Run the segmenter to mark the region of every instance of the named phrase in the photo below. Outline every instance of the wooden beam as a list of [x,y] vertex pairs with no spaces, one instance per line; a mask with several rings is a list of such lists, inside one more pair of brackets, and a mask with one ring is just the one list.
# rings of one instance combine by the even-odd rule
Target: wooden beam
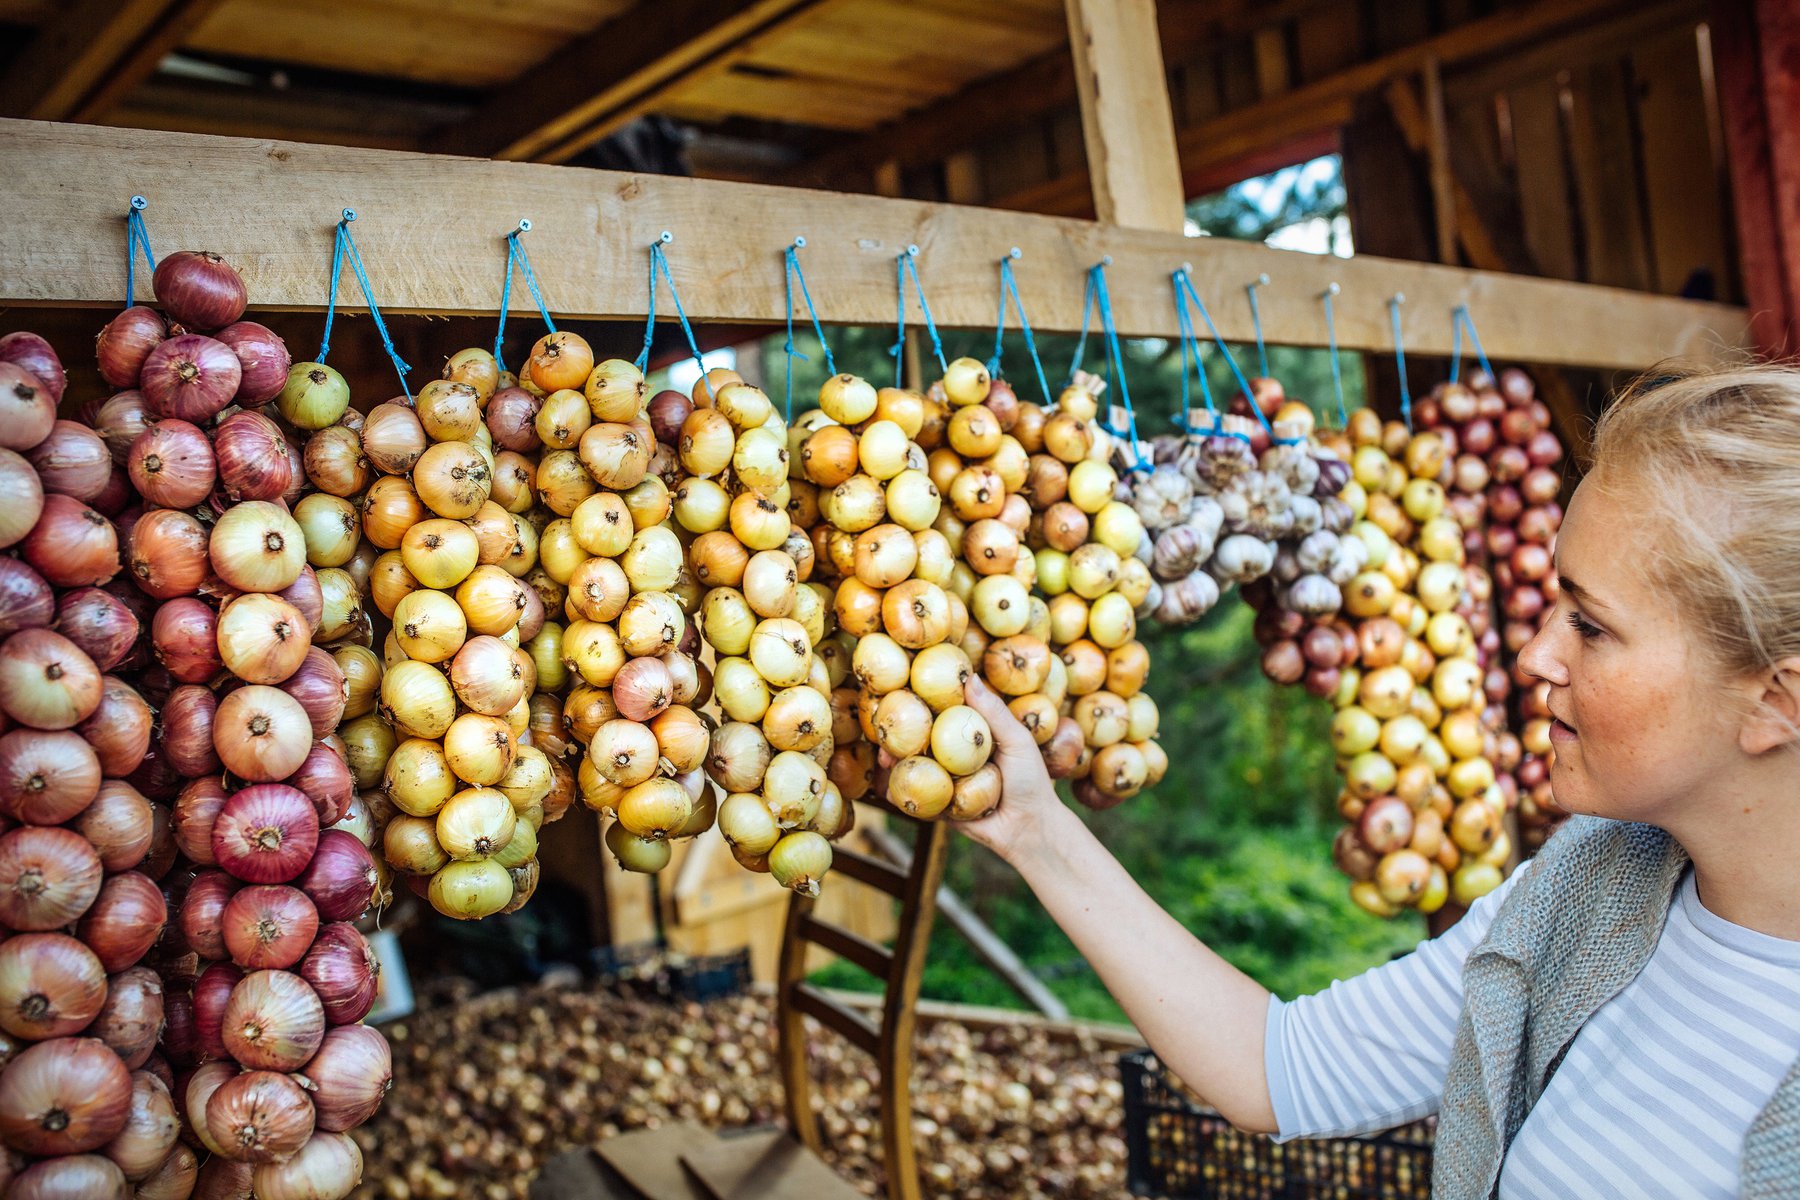
[[1432,160],[1432,188],[1435,202],[1445,208],[1437,214],[1439,256],[1442,261],[1455,262],[1455,244],[1460,243],[1471,265],[1488,270],[1504,270],[1508,265],[1502,252],[1478,214],[1472,197],[1451,171],[1446,146],[1442,155],[1441,172],[1436,157],[1433,123],[1413,85],[1404,80],[1394,80],[1386,89],[1386,99],[1396,125],[1412,151]]
[[[1674,353],[1707,357],[1745,342],[1745,313],[1729,306],[1373,257],[1337,259],[1222,239],[1205,239],[977,208],[731,183],[272,141],[0,120],[0,304],[117,306],[125,274],[121,223],[129,195],[150,197],[149,227],[158,247],[212,247],[242,269],[255,304],[264,310],[320,311],[333,228],[344,205],[360,212],[355,232],[379,302],[394,314],[491,315],[498,301],[503,237],[523,215],[533,219],[537,273],[550,311],[572,319],[642,319],[647,246],[665,229],[677,235],[668,252],[687,314],[699,321],[768,324],[785,319],[780,253],[798,233],[808,237],[808,280],[825,320],[883,327],[893,318],[894,255],[914,243],[935,316],[948,328],[992,328],[997,258],[1013,245],[1024,251],[1018,271],[1036,326],[1051,332],[1081,328],[1083,271],[1108,253],[1117,326],[1125,335],[1171,337],[1178,332],[1168,273],[1188,261],[1203,297],[1233,295],[1263,271],[1282,283],[1263,298],[1262,315],[1269,340],[1298,346],[1324,343],[1316,296],[1333,280],[1342,285],[1337,332],[1345,348],[1392,350],[1385,299],[1406,292],[1404,342],[1419,354],[1447,354],[1452,306],[1467,301],[1480,316],[1486,346],[1494,359],[1638,369]],[[1216,315],[1227,339],[1252,337],[1244,306],[1220,303]],[[532,307],[515,289],[516,311]]]
[[105,114],[121,98],[153,74],[160,63],[215,6],[219,0],[74,0],[42,27],[0,80],[0,116],[55,120],[93,120]]
[[1783,270],[1784,240],[1790,234],[1782,228],[1776,199],[1778,168],[1771,151],[1770,114],[1766,109],[1754,0],[1716,0],[1712,7],[1711,31],[1722,120],[1730,172],[1739,256],[1755,345],[1764,354],[1785,355],[1800,347],[1800,298],[1793,289],[1798,280]]
[[[427,144],[431,150],[516,160],[564,161],[653,106],[668,89],[705,64],[711,70],[730,63],[729,50],[820,3],[814,0],[659,0],[638,6],[570,44],[499,91],[471,119],[440,131]],[[600,83],[598,91],[580,86],[583,79]]]
[[1089,170],[1099,220],[1105,224],[1180,233],[1185,224],[1185,210],[1170,102],[1165,78],[1154,0],[1065,0]]
[[1434,216],[1439,262],[1453,264],[1458,261],[1456,250],[1458,208],[1467,203],[1467,196],[1458,197],[1459,186],[1452,173],[1441,65],[1436,58],[1428,58],[1423,72],[1424,114],[1426,121],[1426,151],[1432,187]]

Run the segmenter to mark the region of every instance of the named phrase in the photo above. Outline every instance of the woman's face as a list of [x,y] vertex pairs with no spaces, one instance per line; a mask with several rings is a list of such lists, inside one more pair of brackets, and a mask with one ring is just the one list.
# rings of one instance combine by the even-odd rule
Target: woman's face
[[1666,825],[1670,816],[1719,791],[1741,761],[1736,739],[1741,714],[1687,625],[1654,588],[1643,568],[1653,550],[1645,522],[1632,516],[1645,510],[1590,477],[1575,493],[1556,543],[1556,570],[1562,581],[1561,593],[1539,632],[1518,655],[1523,670],[1548,683],[1555,757],[1551,777],[1557,803],[1568,811]]

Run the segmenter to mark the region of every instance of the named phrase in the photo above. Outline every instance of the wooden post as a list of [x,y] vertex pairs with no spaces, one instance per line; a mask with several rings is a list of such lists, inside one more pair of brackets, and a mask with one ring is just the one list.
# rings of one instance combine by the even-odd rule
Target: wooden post
[[1102,223],[1180,233],[1185,223],[1185,205],[1172,116],[1158,32],[1154,0],[1065,0],[1096,213]]
[[1448,265],[1457,264],[1458,199],[1456,182],[1452,173],[1442,77],[1438,59],[1431,57],[1426,60],[1423,76],[1426,114],[1429,134],[1427,148],[1439,261]]

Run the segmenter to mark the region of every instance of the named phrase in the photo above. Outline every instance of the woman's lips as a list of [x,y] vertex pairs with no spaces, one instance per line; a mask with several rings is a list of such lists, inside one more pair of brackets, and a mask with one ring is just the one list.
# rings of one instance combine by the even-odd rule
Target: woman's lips
[[1553,718],[1550,730],[1550,737],[1553,743],[1564,743],[1578,740],[1578,734],[1569,726],[1559,719]]

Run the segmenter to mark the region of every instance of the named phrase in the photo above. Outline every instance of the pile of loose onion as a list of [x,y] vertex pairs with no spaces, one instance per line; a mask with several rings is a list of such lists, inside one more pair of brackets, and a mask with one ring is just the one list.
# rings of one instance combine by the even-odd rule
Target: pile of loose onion
[[377,702],[345,735],[354,739],[362,786],[382,789],[367,798],[372,830],[386,862],[441,913],[464,920],[522,908],[538,885],[537,832],[566,809],[573,788],[556,752],[534,744],[534,692],[561,685],[558,673],[543,674],[543,648],[559,641],[540,591],[527,580],[540,564],[540,488],[548,455],[539,456],[540,401],[479,348],[451,355],[441,378],[426,384],[410,404],[401,397],[371,409],[356,440],[325,427],[309,440],[305,456],[326,489],[343,498],[321,522],[333,538],[339,514],[357,510],[348,498],[360,491],[360,534],[374,554],[368,581],[370,598],[386,623]]

